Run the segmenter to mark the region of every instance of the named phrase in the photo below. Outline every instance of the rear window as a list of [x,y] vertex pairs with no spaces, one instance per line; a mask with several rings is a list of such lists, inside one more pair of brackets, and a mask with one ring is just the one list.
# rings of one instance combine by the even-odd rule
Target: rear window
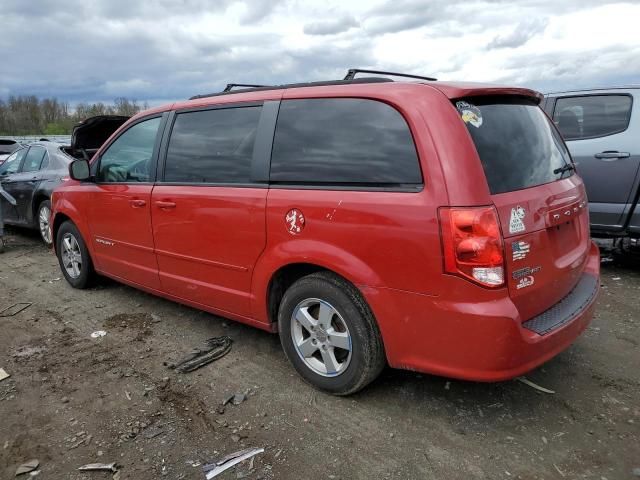
[[27,172],[36,171],[40,169],[43,160],[45,156],[46,152],[45,148],[36,146],[30,148],[25,158],[21,172]]
[[570,157],[562,139],[545,114],[534,102],[523,99],[500,98],[493,97],[453,101],[473,140],[482,164],[491,193],[495,194],[519,190],[551,182],[572,175],[572,170],[554,173],[554,171],[570,163]]
[[401,114],[390,105],[373,100],[349,98],[284,100],[279,111],[272,153],[270,178],[272,182],[303,185],[388,186],[417,185],[423,183],[415,146],[408,126]]
[[627,129],[630,119],[632,104],[632,98],[628,95],[591,95],[587,96],[564,97],[557,99],[553,118],[562,134],[566,140],[574,140],[601,137],[619,133]]

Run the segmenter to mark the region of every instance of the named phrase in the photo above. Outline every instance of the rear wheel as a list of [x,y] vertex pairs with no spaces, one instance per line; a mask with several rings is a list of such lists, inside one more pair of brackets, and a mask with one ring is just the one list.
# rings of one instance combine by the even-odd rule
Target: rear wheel
[[278,321],[281,342],[286,355],[300,375],[315,387],[336,395],[348,395],[363,388],[377,377],[385,364],[384,348],[376,322],[368,307],[355,287],[336,275],[328,272],[321,272],[304,277],[296,282],[286,291],[279,308]]
[[56,252],[62,272],[69,284],[75,288],[82,289],[87,288],[91,283],[95,275],[92,262],[84,241],[77,228],[71,221],[65,221],[58,230],[56,237]]
[[38,226],[42,240],[47,246],[51,246],[53,242],[52,233],[50,224],[51,208],[51,204],[49,200],[44,200],[46,201],[41,202],[38,208],[37,217]]

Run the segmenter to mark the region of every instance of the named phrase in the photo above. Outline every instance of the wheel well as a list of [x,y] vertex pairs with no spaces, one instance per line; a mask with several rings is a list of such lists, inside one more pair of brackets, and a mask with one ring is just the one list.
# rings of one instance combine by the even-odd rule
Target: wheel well
[[54,219],[54,222],[52,228],[52,240],[55,247],[57,232],[61,224],[68,220],[72,220],[68,216],[62,213],[57,213]]
[[278,318],[278,312],[280,304],[285,292],[291,285],[304,276],[321,271],[331,271],[327,269],[313,264],[299,263],[287,265],[276,271],[270,280],[267,293],[268,315],[271,323],[276,323]]

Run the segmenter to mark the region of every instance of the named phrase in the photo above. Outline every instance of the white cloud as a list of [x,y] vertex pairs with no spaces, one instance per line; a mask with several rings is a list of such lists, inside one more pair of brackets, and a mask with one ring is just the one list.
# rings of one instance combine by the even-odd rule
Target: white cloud
[[63,4],[50,0],[3,0],[3,26],[0,30],[0,48],[3,54],[0,94],[54,95],[70,101],[111,100],[122,95],[155,102],[169,101],[220,89],[228,82],[277,83],[341,78],[349,67],[366,67],[432,75],[446,79],[516,83],[543,89],[560,89],[606,83],[622,83],[640,75],[640,37],[635,26],[640,15],[639,3],[608,3],[600,0],[525,0],[514,2],[499,0],[378,0],[372,1],[296,0],[162,0],[138,2],[127,0],[69,0]]

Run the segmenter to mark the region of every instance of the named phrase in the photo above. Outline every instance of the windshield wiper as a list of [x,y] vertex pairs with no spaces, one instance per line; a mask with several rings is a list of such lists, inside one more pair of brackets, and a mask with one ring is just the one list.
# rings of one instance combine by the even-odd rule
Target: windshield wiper
[[575,170],[575,166],[571,163],[568,163],[563,166],[553,170],[553,174],[561,174],[568,171]]

